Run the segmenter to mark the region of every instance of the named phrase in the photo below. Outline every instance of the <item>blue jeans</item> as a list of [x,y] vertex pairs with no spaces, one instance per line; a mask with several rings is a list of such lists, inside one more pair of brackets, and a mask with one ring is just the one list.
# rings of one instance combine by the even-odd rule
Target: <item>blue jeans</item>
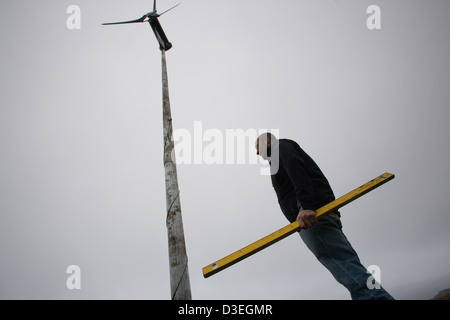
[[302,239],[307,246],[320,262],[331,272],[335,279],[349,290],[352,300],[386,299],[392,300],[394,299],[383,287],[370,289],[367,286],[368,279],[371,275],[361,263],[357,254],[342,231],[342,225],[339,217],[336,213],[332,213],[327,216],[319,220],[317,224],[310,228],[304,229],[299,232]]

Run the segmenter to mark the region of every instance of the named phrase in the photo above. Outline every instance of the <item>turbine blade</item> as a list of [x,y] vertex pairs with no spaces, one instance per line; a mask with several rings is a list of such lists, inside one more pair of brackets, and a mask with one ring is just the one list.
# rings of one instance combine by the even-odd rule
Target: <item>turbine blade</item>
[[140,18],[135,20],[121,22],[105,23],[101,24],[104,25],[108,25],[123,24],[136,23],[140,23],[144,22],[145,18],[147,18],[147,15],[145,15]]
[[182,3],[178,3],[178,4],[169,9],[158,15],[159,16],[160,16],[173,9],[181,4]]
[[154,0],[153,12],[157,13],[156,12],[156,0]]

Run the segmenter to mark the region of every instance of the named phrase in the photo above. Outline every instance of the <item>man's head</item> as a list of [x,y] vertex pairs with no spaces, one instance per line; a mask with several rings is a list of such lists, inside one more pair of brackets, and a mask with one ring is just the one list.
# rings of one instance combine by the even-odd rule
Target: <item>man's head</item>
[[264,159],[268,161],[271,155],[271,147],[277,140],[277,139],[273,134],[269,133],[263,133],[256,139],[255,146],[257,153],[257,155],[259,155]]

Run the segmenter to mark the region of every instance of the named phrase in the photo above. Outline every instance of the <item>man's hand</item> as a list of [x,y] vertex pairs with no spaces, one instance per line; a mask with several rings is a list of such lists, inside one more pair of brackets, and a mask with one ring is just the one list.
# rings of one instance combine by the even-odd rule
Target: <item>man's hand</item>
[[316,216],[316,212],[312,210],[301,210],[298,215],[296,220],[300,222],[299,223],[300,228],[305,229],[309,228],[316,224],[318,220]]

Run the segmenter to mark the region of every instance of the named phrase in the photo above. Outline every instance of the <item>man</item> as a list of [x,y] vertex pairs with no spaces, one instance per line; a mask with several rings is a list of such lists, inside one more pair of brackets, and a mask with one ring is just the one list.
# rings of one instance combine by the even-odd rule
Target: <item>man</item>
[[271,169],[271,178],[282,212],[291,223],[298,219],[301,229],[300,236],[307,246],[321,263],[331,272],[335,279],[349,290],[352,299],[394,299],[383,287],[370,289],[367,284],[370,275],[361,263],[357,254],[343,233],[340,218],[340,213],[336,211],[318,220],[315,212],[318,208],[336,199],[326,178],[315,162],[300,147],[296,142],[286,139],[278,139],[270,133],[263,133],[256,141],[257,154],[270,163]]

